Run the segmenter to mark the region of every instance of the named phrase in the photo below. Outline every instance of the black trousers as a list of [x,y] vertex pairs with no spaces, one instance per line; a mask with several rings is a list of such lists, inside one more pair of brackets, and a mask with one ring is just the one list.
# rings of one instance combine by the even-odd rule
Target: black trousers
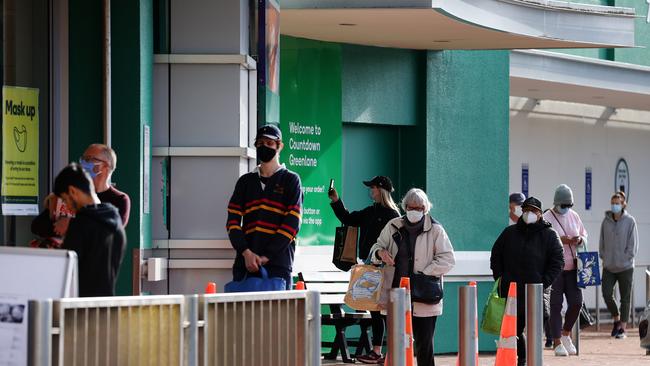
[[382,312],[376,311],[370,311],[371,316],[372,338],[372,346],[383,346],[383,342],[385,330],[385,316],[380,313]]
[[417,361],[418,366],[433,366],[435,365],[433,353],[434,350],[433,345],[434,335],[437,316],[431,317],[413,317],[412,319],[415,357]]

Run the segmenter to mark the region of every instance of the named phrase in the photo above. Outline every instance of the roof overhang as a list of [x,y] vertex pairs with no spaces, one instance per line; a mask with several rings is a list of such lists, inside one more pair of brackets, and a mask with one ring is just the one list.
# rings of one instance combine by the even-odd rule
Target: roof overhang
[[564,1],[542,0],[311,0],[281,0],[281,33],[291,36],[335,42],[397,48],[438,50],[447,49],[498,49],[585,48],[634,47],[634,9],[626,8],[579,4]]
[[510,95],[526,97],[539,100],[545,99],[605,106],[615,108],[625,108],[641,110],[650,110],[650,67],[562,54],[547,51],[530,50],[511,52],[510,61]]

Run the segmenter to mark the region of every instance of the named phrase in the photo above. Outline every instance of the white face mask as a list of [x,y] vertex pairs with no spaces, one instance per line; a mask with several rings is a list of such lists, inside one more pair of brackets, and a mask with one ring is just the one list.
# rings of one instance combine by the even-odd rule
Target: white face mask
[[538,219],[537,215],[533,212],[529,211],[524,216],[524,221],[528,224],[532,224],[537,222],[538,220]]
[[514,215],[518,217],[521,217],[523,213],[521,206],[515,206],[514,211]]
[[423,218],[424,214],[423,212],[415,210],[408,210],[410,211],[406,211],[406,215],[409,222],[413,223],[417,223]]

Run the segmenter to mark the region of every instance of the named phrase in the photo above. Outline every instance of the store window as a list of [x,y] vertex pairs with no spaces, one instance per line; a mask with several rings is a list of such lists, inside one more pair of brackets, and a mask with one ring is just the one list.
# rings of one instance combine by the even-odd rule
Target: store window
[[[50,0],[0,0],[0,19],[2,23],[0,27],[2,47],[0,61],[2,84],[5,91],[3,101],[9,100],[10,96],[20,94],[19,88],[28,88],[30,95],[34,97],[35,110],[38,114],[38,123],[28,127],[34,131],[34,140],[38,145],[38,149],[34,151],[33,159],[36,163],[33,174],[36,185],[33,196],[38,208],[42,207],[42,201],[50,189],[51,175],[49,167],[50,147],[50,38]],[[26,246],[33,236],[30,231],[30,226],[33,216],[13,214],[10,210],[4,209],[1,228],[2,241],[0,245],[9,245]],[[4,132],[0,145],[15,143],[21,150],[25,150],[24,139],[31,137],[29,131],[20,124],[11,134]],[[2,173],[6,174],[9,170],[5,161],[9,159],[2,155]],[[20,116],[23,110],[27,112],[31,109],[14,106],[16,113],[11,116]],[[5,113],[8,104],[3,102],[3,111]],[[3,113],[3,127],[6,121]]]

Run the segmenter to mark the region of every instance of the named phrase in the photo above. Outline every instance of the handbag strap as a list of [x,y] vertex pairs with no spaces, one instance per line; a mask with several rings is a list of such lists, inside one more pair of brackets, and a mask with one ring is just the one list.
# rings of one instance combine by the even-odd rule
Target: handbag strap
[[261,266],[259,267],[259,271],[260,273],[262,278],[266,280],[267,278],[268,280],[268,271],[263,267],[265,266]]
[[549,210],[553,216],[555,220],[561,228],[565,236],[567,236],[567,233],[565,229],[553,211],[553,209],[552,209],[550,210]]
[[[568,236],[566,231],[562,224],[561,224],[559,220],[553,211],[553,209],[552,209],[550,210],[549,210],[553,216],[555,220],[561,228],[565,236]],[[573,258],[576,259],[577,257],[573,250],[571,245],[568,245]]]

